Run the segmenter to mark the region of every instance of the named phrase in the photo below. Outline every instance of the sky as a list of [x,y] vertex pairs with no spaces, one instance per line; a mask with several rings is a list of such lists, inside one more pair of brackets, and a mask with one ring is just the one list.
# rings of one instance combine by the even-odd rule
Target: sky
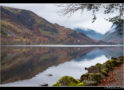
[[[109,29],[110,31],[110,29],[112,25],[112,23],[105,20],[104,18],[109,17],[106,15],[102,14],[102,9],[101,11],[97,13],[97,19],[93,24],[92,21],[92,16],[91,12],[86,11],[85,10],[82,14],[80,10],[76,12],[71,16],[67,15],[63,15],[61,11],[61,8],[56,5],[58,4],[36,4],[30,3],[32,4],[0,4],[0,5],[5,6],[6,6],[22,9],[30,10],[32,11],[43,18],[44,18],[48,21],[52,23],[56,23],[62,26],[66,26],[65,27],[73,29],[79,27],[79,28],[83,28],[87,29],[87,28],[95,30],[97,32],[102,33],[100,34],[105,34]],[[114,15],[109,15],[112,16]]]

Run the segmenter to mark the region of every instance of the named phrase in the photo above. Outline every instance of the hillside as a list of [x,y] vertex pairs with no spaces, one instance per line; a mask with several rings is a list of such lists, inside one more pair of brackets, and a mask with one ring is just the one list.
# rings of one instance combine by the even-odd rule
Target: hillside
[[123,44],[124,40],[124,36],[123,35],[124,31],[123,27],[121,27],[117,29],[116,26],[117,25],[113,25],[111,29],[109,31],[105,33],[101,39],[102,40],[108,42],[114,43],[117,44]]
[[0,7],[1,9],[1,43],[2,45],[9,44],[17,44],[15,45],[22,44],[95,44],[96,42],[96,41],[79,32],[74,31],[68,28],[66,28],[57,24],[53,24],[41,17],[37,15],[31,11],[21,9],[17,9],[8,7],[4,7],[2,6]]

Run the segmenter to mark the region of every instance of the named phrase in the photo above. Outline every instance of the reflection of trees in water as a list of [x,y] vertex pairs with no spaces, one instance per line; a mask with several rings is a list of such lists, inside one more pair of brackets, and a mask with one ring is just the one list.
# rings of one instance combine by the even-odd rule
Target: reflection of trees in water
[[44,71],[46,69],[51,66],[60,64],[70,60],[74,59],[78,57],[80,57],[84,55],[93,49],[93,48],[61,48],[35,48],[37,47],[31,48],[22,48],[12,47],[10,48],[2,47],[1,56],[2,54],[1,66],[2,64],[1,70],[1,74],[2,82],[0,83],[5,83],[12,82],[20,80],[28,79],[31,78],[40,72]]
[[109,58],[112,57],[116,57],[121,56],[123,55],[123,51],[122,47],[118,47],[102,48],[90,48],[92,47],[84,48],[41,48],[33,47],[28,48],[20,47],[21,48],[16,47],[6,48],[7,47],[2,47],[1,54],[1,74],[2,82],[0,83],[5,83],[12,82],[20,80],[28,79],[31,78],[41,72],[45,70],[49,67],[51,66],[60,64],[73,59],[77,59],[75,60],[78,61],[85,59],[91,60],[95,58],[101,56],[99,55],[104,55]]

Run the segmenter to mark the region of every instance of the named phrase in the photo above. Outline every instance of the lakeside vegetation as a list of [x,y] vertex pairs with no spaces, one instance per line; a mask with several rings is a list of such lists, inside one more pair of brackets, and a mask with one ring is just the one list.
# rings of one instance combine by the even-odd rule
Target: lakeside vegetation
[[55,86],[94,86],[98,85],[101,81],[103,79],[107,77],[109,72],[113,70],[114,68],[115,67],[120,66],[123,62],[124,64],[124,56],[121,56],[117,58],[113,58],[113,57],[109,60],[102,64],[98,63],[94,66],[92,66],[88,68],[85,69],[89,71],[87,73],[82,75],[79,80],[74,78],[70,76],[64,76],[59,79],[55,84],[52,85]]

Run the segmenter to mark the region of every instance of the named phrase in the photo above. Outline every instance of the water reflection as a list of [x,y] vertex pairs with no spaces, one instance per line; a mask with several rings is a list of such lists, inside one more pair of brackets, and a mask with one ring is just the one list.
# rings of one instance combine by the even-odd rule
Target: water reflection
[[[86,67],[90,67],[88,66],[94,65],[99,62],[99,63],[103,63],[111,57],[116,57],[121,56],[123,55],[123,51],[122,47],[115,47],[95,48],[91,47],[79,48],[51,48],[43,47],[45,48],[39,47],[15,47],[2,47],[1,50],[1,69],[0,67],[1,75],[1,82],[2,84],[11,85],[17,85],[22,86],[26,85],[30,86],[39,86],[40,84],[47,83],[50,85],[51,85],[57,81],[61,76],[66,75],[75,76],[73,77],[78,78],[80,77],[82,73],[86,73],[87,72],[83,69]],[[48,74],[52,74],[54,76],[48,76]]]

